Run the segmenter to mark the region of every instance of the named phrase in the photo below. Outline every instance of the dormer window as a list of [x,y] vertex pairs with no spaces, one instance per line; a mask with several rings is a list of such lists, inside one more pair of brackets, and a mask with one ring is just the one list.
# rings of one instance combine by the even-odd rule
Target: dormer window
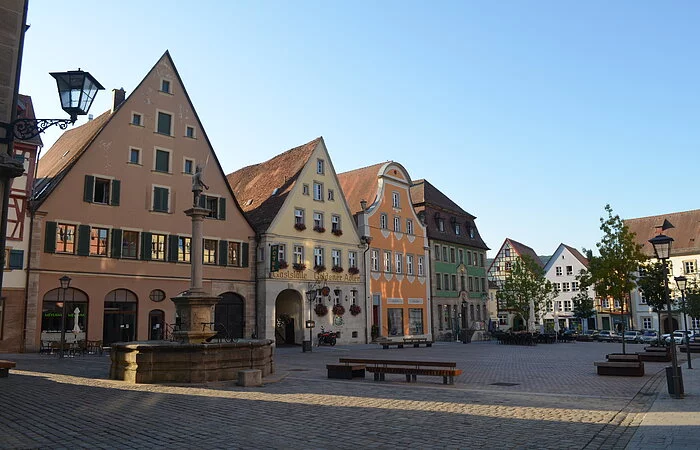
[[444,219],[440,218],[438,218],[438,228],[440,232],[445,232],[445,226]]
[[474,239],[475,235],[475,228],[470,226],[469,229],[469,235],[471,239]]
[[457,235],[461,235],[461,227],[459,223],[455,223],[454,226],[455,234]]

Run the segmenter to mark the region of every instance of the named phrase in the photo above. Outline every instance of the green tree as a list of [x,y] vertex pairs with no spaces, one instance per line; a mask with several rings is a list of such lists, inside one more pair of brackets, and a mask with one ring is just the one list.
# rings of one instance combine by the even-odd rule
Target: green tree
[[[600,228],[603,233],[601,241],[596,244],[599,256],[593,256],[589,251],[589,277],[586,277],[586,288],[593,286],[598,297],[605,298],[610,298],[619,302],[622,307],[622,330],[624,334],[625,324],[625,307],[631,291],[636,288],[636,278],[635,273],[647,257],[641,251],[642,246],[636,243],[635,234],[631,232],[618,215],[613,215],[613,211],[610,205],[605,205],[608,218],[600,218]],[[625,354],[625,343],[623,338],[622,343],[622,350]]]
[[[579,293],[572,298],[573,306],[573,316],[579,320],[581,324],[581,331],[583,331],[583,321],[595,316],[594,299],[590,297],[587,286],[579,289]],[[588,275],[586,271],[582,270],[577,279],[580,285],[582,284],[581,280],[586,278]]]
[[528,331],[533,332],[532,325],[529,319],[531,307],[534,307],[535,317],[539,316],[546,303],[557,295],[553,284],[545,278],[544,271],[531,257],[526,255],[515,259],[511,270],[502,287],[497,294],[497,299],[504,304],[506,308],[511,310],[521,317],[524,322],[528,324]]
[[665,310],[666,306],[664,276],[664,264],[656,260],[656,262],[650,262],[640,267],[640,275],[637,281],[638,288],[645,299],[647,304],[653,311],[657,313],[659,326],[658,334],[659,340],[661,335],[661,312]]
[[689,282],[685,293],[686,299],[686,307],[687,315],[693,318],[700,319],[700,286],[694,279],[693,282]]

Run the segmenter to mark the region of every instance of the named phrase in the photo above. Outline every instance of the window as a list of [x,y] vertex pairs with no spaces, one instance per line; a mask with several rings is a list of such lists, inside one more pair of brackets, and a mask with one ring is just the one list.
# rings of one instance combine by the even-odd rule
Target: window
[[166,244],[167,240],[167,236],[162,234],[151,234],[151,260],[165,261]]
[[317,162],[317,174],[324,174],[324,161],[320,159],[318,159]]
[[450,262],[452,263],[456,263],[456,254],[455,249],[456,248],[452,247],[450,249]]
[[58,224],[57,234],[56,249],[55,249],[57,253],[75,253],[75,247],[76,225]]
[[332,249],[331,253],[332,257],[332,263],[333,267],[342,267],[341,256],[341,251],[337,249]]
[[107,179],[97,178],[96,176],[94,183],[94,189],[93,202],[103,204],[109,204],[110,200],[110,190],[111,180]]
[[436,282],[436,289],[438,290],[442,290],[442,278],[441,274],[437,273],[435,278]]
[[141,150],[137,148],[130,148],[129,151],[129,163],[134,164],[141,164]]
[[314,250],[314,265],[317,266],[324,266],[324,249],[320,247],[315,247]]
[[300,209],[296,208],[294,213],[295,217],[295,225],[304,225],[304,209]]
[[307,184],[303,184],[303,188],[302,191],[303,195],[304,195],[308,196],[310,191],[309,190],[309,185]]
[[435,245],[434,248],[435,259],[436,261],[440,261],[440,247],[439,245]]
[[700,318],[691,318],[690,324],[692,329],[696,330],[700,328]]
[[191,238],[187,237],[179,236],[178,239],[178,262],[190,262],[191,248]]
[[414,275],[414,266],[413,264],[414,256],[409,254],[407,255],[406,256],[406,271],[408,275]]
[[314,200],[321,201],[323,201],[323,185],[320,183],[314,182],[313,184],[314,196]]
[[134,125],[138,126],[142,126],[142,115],[138,113],[132,113],[131,124]]
[[138,255],[138,250],[139,232],[133,231],[124,230],[122,234],[122,258],[136,259]]
[[471,251],[467,251],[467,265],[472,265],[472,253]]
[[556,266],[555,269],[556,276],[561,276],[562,274],[562,267],[560,266]]
[[474,291],[473,277],[469,277],[468,280],[468,289],[470,292]]
[[573,273],[573,267],[571,266],[566,266],[566,274],[568,275],[572,275]]
[[203,264],[217,264],[217,255],[218,241],[210,239],[204,239],[203,254]]
[[573,282],[571,282],[571,291],[574,292],[578,292],[579,290],[579,282],[575,281]]
[[479,266],[482,267],[484,267],[484,255],[483,253],[479,253],[479,258],[480,262]]
[[451,290],[456,291],[456,276],[455,274],[451,274]]
[[170,152],[165,150],[156,149],[155,154],[155,171],[167,173],[171,172],[170,171]]
[[381,215],[380,213],[380,228],[383,229],[387,229],[388,227],[388,218],[386,214],[382,213]]
[[[225,219],[225,211],[224,199],[220,197],[210,196],[204,195],[200,195],[200,206],[204,207],[204,208],[209,210],[207,217],[221,220]],[[224,205],[224,206],[220,207],[220,205]]]
[[614,307],[615,309],[619,309],[621,306],[620,300],[615,299],[614,302]]
[[156,212],[169,212],[169,188],[159,187],[153,187],[153,201],[152,210]]
[[401,231],[400,224],[401,222],[400,217],[394,217],[394,230],[395,232],[399,232]]
[[184,162],[183,173],[187,174],[191,174],[190,175],[194,173],[194,161],[190,159],[185,159]]
[[448,259],[448,248],[445,246],[443,246],[442,249],[442,261],[446,262],[450,261]]
[[563,303],[564,308],[562,309],[566,312],[570,312],[572,309],[572,301],[570,300],[564,300]]
[[107,256],[108,236],[108,229],[102,228],[91,228],[90,233],[90,256]]
[[157,116],[157,127],[156,132],[160,134],[171,136],[172,134],[172,117],[170,114],[158,111]]
[[348,263],[349,263],[348,267],[357,267],[357,252],[353,251],[349,251],[348,254]]
[[332,189],[328,189],[327,191],[328,195],[328,200],[330,201],[334,201],[334,191]]
[[166,80],[161,80],[161,91],[167,93],[171,93],[170,88],[170,81]]
[[684,273],[687,274],[692,274],[696,273],[697,269],[695,260],[691,260],[687,261],[683,261]]
[[554,287],[557,292],[561,292],[561,283],[553,283],[553,285]]
[[403,255],[400,253],[395,253],[395,273],[400,274],[402,273],[403,269]]
[[190,126],[186,126],[186,128],[185,137],[194,139],[195,137],[195,131],[194,127]]
[[456,235],[460,235],[461,233],[461,225],[459,223],[455,223],[455,233]]
[[511,249],[507,248],[505,249],[504,250],[504,256],[506,257],[510,257],[510,250]]
[[652,328],[652,318],[650,317],[644,317],[642,318],[643,324],[643,329],[647,330],[651,330]]
[[459,264],[463,264],[464,262],[464,250],[462,249],[458,249],[458,260]]
[[481,290],[482,292],[486,292],[487,291],[486,286],[487,286],[486,279],[487,278],[481,278]]
[[409,332],[412,334],[424,334],[423,323],[423,310],[419,308],[409,308]]
[[293,263],[296,264],[303,264],[304,262],[304,247],[301,245],[295,244],[293,248],[293,259],[294,257]]
[[314,230],[323,228],[323,213],[318,212],[314,212],[313,214]]
[[423,256],[419,256],[418,259],[418,276],[424,276],[424,258]]
[[374,271],[379,271],[379,251],[375,249],[371,249],[371,270]]
[[333,232],[337,232],[341,230],[340,225],[340,216],[338,215],[332,215],[332,227],[331,231]]
[[562,291],[565,292],[570,292],[570,283],[568,282],[563,282],[562,285]]
[[414,233],[413,227],[413,223],[411,219],[407,219],[406,222],[406,233],[410,235],[413,235]]
[[390,251],[385,251],[384,256],[384,271],[388,273],[392,272],[391,271],[391,263],[392,263],[391,259],[392,255]]
[[237,242],[228,242],[227,263],[230,267],[231,266],[237,267],[241,265],[240,262],[241,243]]
[[400,208],[400,197],[398,192],[392,192],[392,204],[393,208]]
[[443,274],[443,284],[444,290],[450,290],[450,279],[449,274]]
[[511,262],[507,261],[506,263],[505,261],[505,266],[504,270],[507,271],[511,271]]
[[445,232],[444,219],[440,218],[439,220],[438,218],[438,228],[440,232]]
[[388,323],[389,335],[394,336],[400,336],[404,335],[403,322],[403,308],[388,308]]

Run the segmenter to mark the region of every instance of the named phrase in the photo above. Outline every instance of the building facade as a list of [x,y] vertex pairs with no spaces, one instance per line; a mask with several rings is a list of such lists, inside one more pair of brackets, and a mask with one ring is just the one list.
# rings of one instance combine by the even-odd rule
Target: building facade
[[[211,210],[210,216],[204,221],[203,272],[205,289],[222,299],[216,307],[215,322],[221,332],[234,337],[248,337],[255,333],[254,282],[248,254],[253,232],[236,201],[170,55],[166,51],[127,99],[123,90],[114,90],[113,108],[83,125],[66,132],[39,161],[35,194],[31,210],[31,250],[26,318],[26,348],[30,351],[59,338],[63,311],[67,312],[65,323],[68,340],[89,340],[108,345],[116,341],[164,339],[177,323],[174,304],[170,300],[190,287],[191,220],[183,212],[193,206],[192,177],[197,165],[209,161],[202,173],[209,189],[200,198],[200,205]],[[70,288],[61,290],[59,280],[64,274],[71,278]]]
[[359,232],[364,241],[369,243],[363,256],[368,269],[372,338],[384,338],[392,340],[400,340],[406,337],[424,337],[432,341],[431,322],[428,247],[426,230],[413,209],[410,190],[411,180],[405,168],[398,163],[390,161],[339,174],[339,179],[351,210],[355,212]]
[[411,187],[411,196],[416,212],[426,226],[430,251],[430,275],[433,336],[439,340],[456,340],[464,329],[471,335],[475,331],[489,329],[489,316],[487,308],[488,294],[488,283],[485,264],[486,253],[489,249],[481,237],[475,222],[476,217],[465,211],[430,183],[425,180],[416,180]]
[[[273,339],[279,344],[301,344],[305,341],[315,341],[314,331],[319,333],[320,327],[340,333],[338,342],[343,344],[364,343],[368,342],[368,329],[366,297],[364,283],[363,245],[344,197],[323,138],[318,138],[308,143],[285,152],[265,162],[244,168],[228,175],[228,180],[256,232],[256,259],[259,326],[262,338]],[[315,330],[306,329],[306,320],[314,321]],[[310,331],[314,339],[308,339]]]

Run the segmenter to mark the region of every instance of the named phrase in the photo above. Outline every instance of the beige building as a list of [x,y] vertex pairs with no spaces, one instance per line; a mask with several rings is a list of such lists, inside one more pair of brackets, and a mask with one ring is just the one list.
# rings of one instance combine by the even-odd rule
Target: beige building
[[[306,327],[307,319],[315,322],[312,342],[316,344],[316,335],[321,326],[341,333],[338,342],[345,344],[368,342],[367,306],[364,284],[363,246],[340,186],[323,138],[318,138],[310,142],[287,151],[265,162],[246,167],[228,175],[228,181],[257,234],[256,258],[259,329],[261,338],[273,339],[279,344],[299,344],[309,340],[309,331]],[[307,292],[316,292],[309,301]]]
[[[208,163],[202,172],[209,189],[199,199],[212,212],[204,224],[204,289],[223,298],[216,307],[215,322],[222,332],[233,337],[248,337],[255,332],[254,284],[252,271],[248,264],[249,243],[254,234],[236,201],[170,55],[166,52],[127,99],[123,90],[115,90],[113,108],[81,126],[66,132],[38,162],[36,199],[33,204],[26,333],[27,350],[38,349],[40,345],[59,338],[63,301],[69,314],[65,324],[69,340],[102,341],[103,345],[122,340],[164,339],[177,322],[174,305],[169,299],[188,289],[190,276],[191,220],[182,212],[193,205],[192,178],[196,165]],[[70,288],[63,292],[58,281],[64,274],[72,278]]]

